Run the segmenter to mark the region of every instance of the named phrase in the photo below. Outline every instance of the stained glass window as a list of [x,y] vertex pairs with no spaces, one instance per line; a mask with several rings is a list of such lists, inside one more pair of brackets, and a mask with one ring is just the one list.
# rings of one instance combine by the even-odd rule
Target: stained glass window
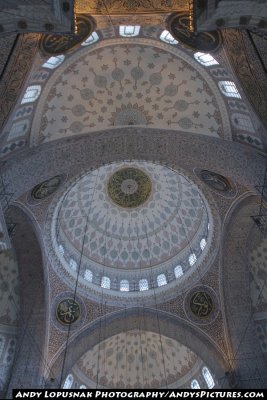
[[194,54],[194,58],[201,64],[205,66],[209,66],[219,64],[209,53],[207,53],[198,52]]
[[157,283],[159,287],[167,284],[167,280],[165,274],[161,274],[157,276]]
[[141,279],[139,282],[139,290],[142,291],[148,290],[149,288],[147,279]]
[[110,289],[110,278],[109,278],[105,276],[103,276],[101,280],[101,287],[106,289]]
[[98,33],[94,32],[80,45],[83,46],[88,46],[98,41],[99,39]]
[[53,56],[48,59],[42,66],[45,68],[54,69],[61,65],[63,62],[65,58],[65,56],[63,55],[59,55],[57,56]]
[[28,86],[28,87],[25,92],[21,102],[21,104],[29,103],[30,102],[34,102],[39,96],[41,92],[41,86],[39,85],[31,85],[33,86]]
[[84,279],[85,279],[90,282],[92,282],[93,278],[93,273],[90,271],[92,270],[86,269],[84,275]]
[[120,283],[120,291],[129,291],[129,284],[128,280],[121,280]]
[[175,267],[174,270],[175,278],[177,279],[181,276],[183,275],[183,270],[181,265],[179,265]]
[[178,42],[170,33],[168,30],[164,30],[161,34],[160,36],[160,40],[161,40],[169,44],[177,44]]
[[69,374],[66,379],[63,386],[64,389],[70,389],[72,386],[73,382],[73,378],[72,374]]
[[205,250],[204,249],[207,243],[205,238],[202,238],[200,242],[200,246],[201,250]]
[[225,96],[230,97],[241,98],[241,96],[236,87],[235,83],[231,81],[219,81],[218,84],[221,91]]
[[191,383],[191,389],[200,389],[200,386],[197,380],[195,378]]
[[120,26],[119,31],[121,36],[126,37],[131,37],[138,36],[140,31],[140,26]]
[[207,367],[203,367],[202,372],[202,374],[206,382],[209,389],[213,388],[215,385],[215,383],[211,374],[208,368]]
[[193,252],[189,257],[189,262],[190,266],[193,266],[197,260],[197,258],[195,254]]

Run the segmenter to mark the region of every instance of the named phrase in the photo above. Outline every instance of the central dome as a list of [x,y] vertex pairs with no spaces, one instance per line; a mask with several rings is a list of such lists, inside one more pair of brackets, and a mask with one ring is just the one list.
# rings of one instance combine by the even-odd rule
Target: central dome
[[[54,252],[69,275],[79,269],[80,279],[86,284],[94,284],[109,289],[129,291],[147,290],[164,285],[182,275],[199,262],[209,237],[209,220],[206,201],[196,185],[182,173],[162,165],[144,161],[123,161],[102,166],[76,179],[53,208],[52,233]],[[139,280],[147,280],[145,286],[141,289]],[[127,283],[123,290],[119,287],[122,281]],[[161,284],[157,279],[161,274]],[[106,280],[107,284],[103,284],[103,276]]]

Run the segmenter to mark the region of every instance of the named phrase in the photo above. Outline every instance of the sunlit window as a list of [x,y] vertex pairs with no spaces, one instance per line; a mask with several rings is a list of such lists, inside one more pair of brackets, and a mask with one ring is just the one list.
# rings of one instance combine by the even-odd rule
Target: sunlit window
[[195,254],[193,252],[191,255],[190,253],[189,260],[188,258],[190,266],[193,266],[197,260],[197,258]]
[[121,280],[120,283],[120,291],[129,291],[129,284],[128,280]]
[[86,268],[84,275],[84,279],[85,279],[90,282],[92,282],[93,278],[93,274],[91,270],[87,269]]
[[174,270],[175,278],[177,279],[183,275],[183,270],[181,265],[179,265],[175,267]]
[[65,56],[63,55],[59,55],[57,56],[53,56],[48,59],[42,66],[42,67],[51,69],[55,69],[56,68],[62,64],[65,58]]
[[98,41],[99,39],[98,33],[94,32],[80,45],[83,46],[88,46]]
[[80,385],[79,389],[86,389],[86,386],[84,385]]
[[131,37],[138,36],[140,31],[140,26],[120,26],[119,31],[121,36],[126,37]]
[[191,383],[191,389],[200,389],[200,386],[197,380],[195,378]]
[[215,385],[215,383],[211,374],[208,368],[207,367],[203,367],[202,372],[202,374],[206,382],[209,389],[213,388]]
[[159,287],[167,284],[167,280],[165,274],[161,274],[157,276],[157,283]]
[[62,255],[63,257],[64,253],[64,247],[62,245],[58,245],[60,246],[58,247],[60,255]]
[[149,288],[147,279],[141,279],[139,282],[139,290],[142,291],[148,290]]
[[74,270],[76,271],[77,269],[77,262],[75,260],[71,259],[70,262],[70,267]]
[[105,276],[103,276],[101,280],[101,287],[106,289],[110,289],[110,278]]
[[209,66],[219,64],[211,55],[207,53],[198,52],[194,54],[194,58],[201,64],[205,66]]
[[2,335],[0,335],[0,358],[1,356],[2,355],[5,344],[5,337]]
[[205,246],[206,246],[207,242],[205,238],[202,238],[200,242],[200,246],[201,250],[204,250]]
[[63,386],[64,389],[70,389],[72,386],[73,382],[73,378],[72,374],[69,374],[66,379]]
[[39,85],[31,85],[33,86],[28,86],[28,87],[25,92],[21,102],[21,104],[29,103],[30,102],[34,102],[39,96],[41,92],[41,86]]
[[160,36],[160,40],[161,40],[169,44],[177,44],[178,42],[170,33],[168,30],[164,30],[161,34]]
[[235,83],[231,81],[219,81],[218,84],[221,91],[225,96],[230,97],[241,98],[241,96],[236,87]]

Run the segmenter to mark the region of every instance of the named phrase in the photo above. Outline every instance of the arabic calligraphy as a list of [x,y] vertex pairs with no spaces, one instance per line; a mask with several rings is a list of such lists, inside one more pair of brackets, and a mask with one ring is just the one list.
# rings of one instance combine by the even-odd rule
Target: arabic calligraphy
[[58,304],[56,312],[56,316],[59,321],[63,324],[68,325],[74,323],[79,318],[80,314],[80,309],[79,305],[75,300],[68,298],[63,300]]
[[198,33],[190,32],[189,28],[190,22],[189,18],[189,14],[182,13],[178,13],[173,15],[168,22],[168,27],[170,32],[178,41],[191,48],[205,52],[212,52],[216,51],[220,47],[222,43],[222,39],[221,35],[219,31],[203,32]]
[[60,185],[62,181],[62,175],[57,175],[52,178],[45,181],[39,184],[32,189],[32,191],[31,195],[34,200],[41,200],[47,197],[52,194],[57,190]]
[[199,291],[195,293],[194,293],[190,300],[190,307],[193,314],[200,318],[205,318],[209,316],[213,309],[213,304],[211,296],[208,293]]
[[93,30],[95,25],[93,20],[91,17],[83,15],[84,14],[79,14],[76,19],[77,31],[75,34],[64,34],[66,35],[58,34],[51,34],[43,35],[40,43],[40,47],[41,51],[45,54],[51,55],[55,55],[65,53],[72,50],[78,46],[91,34]]
[[219,174],[206,170],[202,170],[201,173],[201,177],[202,179],[207,185],[216,190],[224,192],[229,192],[233,189],[229,181],[223,176]]

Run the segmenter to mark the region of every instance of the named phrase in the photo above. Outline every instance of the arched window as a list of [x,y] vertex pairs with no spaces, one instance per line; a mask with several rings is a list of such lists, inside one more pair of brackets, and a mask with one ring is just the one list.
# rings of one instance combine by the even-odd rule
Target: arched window
[[0,335],[0,358],[2,354],[4,349],[5,341],[5,337],[2,335]]
[[39,96],[41,92],[41,86],[39,85],[31,85],[33,86],[28,86],[28,87],[25,92],[21,102],[21,104],[29,103],[30,102],[34,102]]
[[70,389],[72,387],[73,381],[73,375],[71,374],[69,374],[66,379],[63,386],[64,389]]
[[235,83],[231,81],[219,81],[218,84],[221,91],[225,96],[230,97],[241,98],[241,96],[236,87]]
[[103,276],[101,280],[101,287],[106,289],[110,289],[110,278],[105,276]]
[[213,388],[215,385],[215,383],[211,374],[208,368],[207,367],[203,367],[202,372],[202,374],[206,382],[209,389]]
[[59,250],[60,255],[63,256],[64,254],[64,247],[60,244],[58,248]]
[[149,288],[147,279],[141,279],[139,282],[139,290],[142,291],[148,290]]
[[205,238],[202,238],[200,242],[200,247],[202,251],[203,251],[207,243]]
[[194,54],[194,58],[201,64],[205,66],[209,66],[219,64],[209,53],[207,53],[198,52]]
[[178,44],[178,41],[172,36],[168,30],[164,30],[161,34],[160,36],[160,40],[161,40],[169,44]]
[[129,291],[129,284],[128,280],[121,280],[120,283],[120,291]]
[[99,39],[98,33],[94,32],[80,45],[83,46],[88,46],[98,41]]
[[63,55],[59,55],[57,56],[53,56],[48,59],[42,66],[42,67],[50,69],[54,69],[61,65],[63,62],[65,58],[65,56]]
[[85,279],[90,282],[92,282],[93,278],[93,273],[90,271],[92,270],[86,269],[84,275],[84,279]]
[[167,284],[167,280],[165,274],[161,274],[157,276],[157,283],[159,287]]
[[79,389],[86,389],[86,386],[84,385],[80,385]]
[[192,379],[191,385],[191,389],[200,389],[200,387],[198,382],[195,378],[193,381]]
[[190,253],[189,260],[188,258],[190,266],[193,266],[197,260],[197,258],[195,254],[196,253],[192,253],[191,255]]
[[77,262],[75,260],[71,259],[70,260],[70,266],[75,272],[77,269]]
[[183,270],[181,265],[179,265],[175,267],[174,270],[175,278],[177,279],[181,276],[183,275]]
[[119,30],[120,36],[127,37],[131,37],[138,36],[140,31],[140,26],[120,26]]
[[256,132],[255,131],[251,120],[249,116],[244,114],[234,113],[231,116],[231,121],[234,126],[238,129],[251,132],[252,133]]

